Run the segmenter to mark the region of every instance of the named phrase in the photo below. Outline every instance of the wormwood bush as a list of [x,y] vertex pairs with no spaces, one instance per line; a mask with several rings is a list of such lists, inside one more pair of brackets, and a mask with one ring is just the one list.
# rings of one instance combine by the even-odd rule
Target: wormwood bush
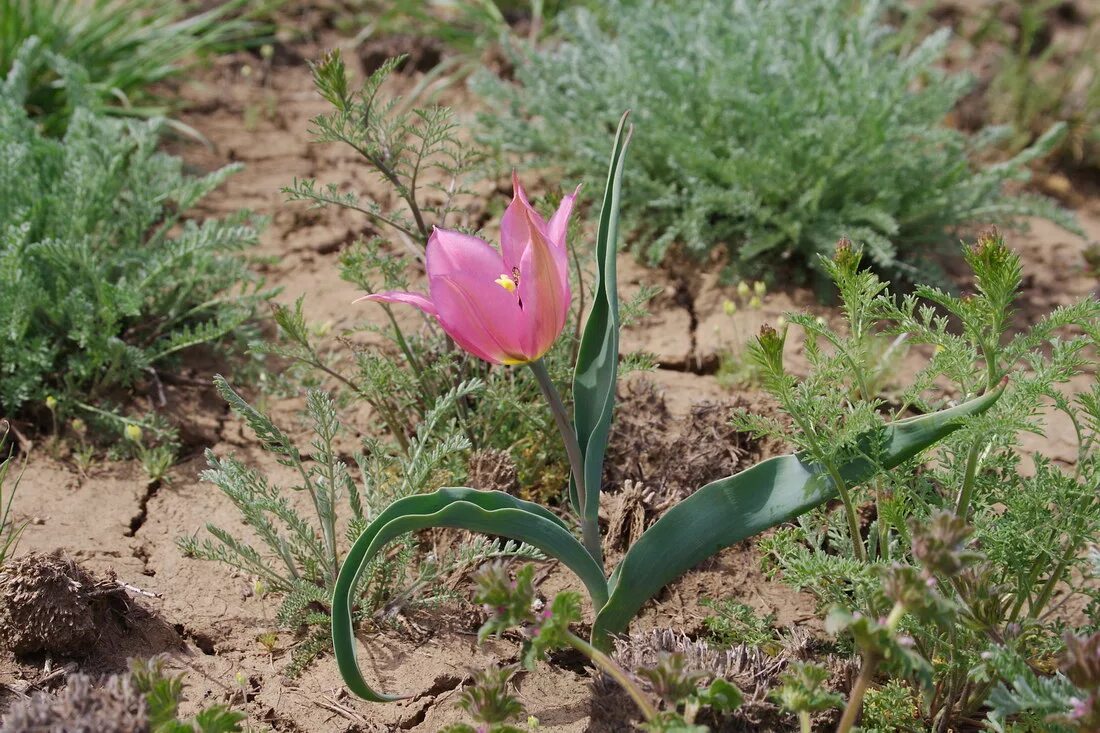
[[601,19],[584,10],[562,16],[560,45],[530,50],[516,58],[515,84],[483,74],[474,85],[495,107],[483,120],[488,140],[505,151],[536,154],[540,161],[573,172],[599,172],[604,166],[604,141],[623,109],[634,109],[638,135],[623,201],[632,221],[643,222],[644,255],[657,262],[677,243],[698,256],[724,245],[738,270],[766,271],[786,260],[790,275],[806,268],[821,273],[816,254],[828,253],[841,235],[863,242],[873,265],[912,279],[921,274],[917,259],[966,222],[1040,215],[1073,229],[1070,218],[1041,197],[1004,195],[1002,184],[1027,178],[1026,163],[1051,149],[1062,129],[1055,128],[1011,160],[984,169],[971,162],[972,155],[994,142],[1003,131],[988,130],[971,137],[940,124],[970,83],[966,77],[944,74],[936,65],[947,41],[946,31],[935,34],[907,54],[888,48],[889,29],[880,22],[884,2],[704,0],[688,3],[615,1]]
[[203,177],[185,176],[181,160],[158,151],[162,122],[109,119],[84,108],[76,109],[63,139],[47,138],[25,111],[29,67],[26,63],[38,50],[30,43],[0,88],[0,311],[0,414],[12,416],[53,396],[63,411],[93,407],[167,364],[182,351],[197,344],[221,341],[252,318],[254,308],[263,295],[238,252],[256,241],[255,221],[245,212],[220,221],[190,219],[185,214],[237,169],[229,166]]
[[[793,429],[774,419],[741,415],[740,425],[760,433],[784,436],[826,466],[867,449],[850,438],[884,409],[896,415],[926,412],[944,399],[944,386],[957,399],[996,388],[1005,380],[1004,394],[987,413],[974,418],[940,444],[929,464],[913,461],[889,473],[857,495],[842,489],[842,505],[817,509],[762,542],[771,567],[786,583],[815,593],[840,639],[863,656],[863,672],[848,710],[858,711],[860,692],[890,677],[908,686],[926,724],[944,731],[987,714],[994,730],[1062,731],[1045,714],[1070,715],[1071,684],[1054,672],[1065,649],[1064,631],[1092,632],[1064,610],[1076,600],[1091,603],[1087,612],[1095,625],[1097,593],[1080,579],[1095,575],[1084,550],[1100,530],[1100,451],[1100,385],[1080,378],[1096,374],[1100,330],[1100,301],[1090,297],[1057,309],[1018,332],[1009,329],[1022,276],[1021,262],[996,232],[986,232],[964,254],[974,273],[973,294],[961,298],[928,286],[900,299],[875,274],[860,268],[860,256],[845,241],[822,266],[835,278],[847,323],[836,331],[806,315],[790,315],[791,324],[806,331],[811,374],[799,380],[782,367],[782,335],[767,330],[752,347],[766,386],[791,418]],[[908,389],[883,391],[876,339],[901,337],[932,348],[932,358]],[[1046,434],[1048,409],[1060,413],[1073,427],[1079,452],[1069,466],[1021,448],[1023,433]],[[1042,707],[1034,727],[997,727]],[[874,517],[865,529],[855,510],[869,502]]]

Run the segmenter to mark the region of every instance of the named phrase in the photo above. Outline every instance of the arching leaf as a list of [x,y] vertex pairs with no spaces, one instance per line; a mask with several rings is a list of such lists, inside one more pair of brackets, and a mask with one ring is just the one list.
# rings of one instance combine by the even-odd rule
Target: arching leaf
[[[604,644],[608,634],[622,633],[643,605],[670,582],[724,548],[803,513],[836,496],[836,487],[820,467],[795,454],[767,460],[731,477],[712,482],[672,508],[639,538],[610,577],[610,600],[599,613],[592,631],[593,643]],[[962,418],[984,412],[999,398],[1002,388],[949,409],[892,423],[864,436],[860,443],[877,446],[875,462],[864,455],[838,468],[848,484],[863,483],[881,469],[889,469],[908,460],[958,428]]]
[[560,519],[543,507],[500,492],[479,491],[466,488],[445,488],[430,494],[411,496],[394,503],[378,516],[355,542],[344,561],[335,586],[332,605],[332,632],[335,655],[340,673],[349,689],[358,696],[373,702],[391,701],[401,698],[374,691],[363,677],[356,661],[352,606],[357,580],[363,569],[390,541],[403,534],[433,527],[453,527],[522,541],[559,560],[578,575],[587,588],[594,607],[598,609],[605,603],[607,596],[606,582],[601,569]]

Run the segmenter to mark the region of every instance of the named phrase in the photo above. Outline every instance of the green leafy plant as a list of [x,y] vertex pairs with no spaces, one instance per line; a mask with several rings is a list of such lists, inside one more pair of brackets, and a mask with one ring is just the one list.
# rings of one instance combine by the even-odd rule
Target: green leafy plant
[[267,296],[239,253],[257,240],[256,223],[245,211],[223,220],[189,218],[186,213],[237,169],[229,166],[198,179],[184,174],[182,160],[158,151],[162,123],[106,118],[84,107],[75,110],[64,139],[46,138],[24,107],[31,79],[29,61],[40,50],[34,42],[24,45],[7,79],[0,83],[0,170],[0,309],[6,316],[0,335],[0,412],[10,417],[33,414],[47,404],[55,427],[77,411],[90,418],[117,418],[118,401],[141,383],[158,384],[158,372],[189,348],[204,343],[226,343],[229,336],[246,336],[257,305]]
[[710,599],[703,599],[700,604],[714,612],[703,619],[707,634],[714,643],[723,646],[732,646],[742,644],[757,647],[774,647],[777,640],[777,635],[774,626],[776,618],[774,613],[764,616],[758,615],[752,607],[744,603],[731,599],[716,600]]
[[[450,487],[397,500],[373,519],[347,553],[333,592],[332,631],[338,667],[351,692],[371,701],[395,699],[372,689],[356,664],[353,609],[359,579],[390,542],[414,531],[435,527],[453,527],[519,540],[561,561],[583,581],[596,612],[589,642],[594,649],[607,648],[610,634],[623,632],[639,609],[668,583],[723,548],[805,512],[878,477],[882,471],[901,465],[990,407],[1001,396],[1000,388],[942,411],[888,422],[870,415],[859,431],[840,432],[830,444],[843,453],[825,455],[826,461],[809,452],[773,458],[736,475],[708,484],[668,511],[635,542],[609,577],[605,575],[598,521],[602,470],[614,405],[618,365],[619,314],[615,265],[624,156],[630,134],[624,117],[615,140],[594,249],[599,273],[593,292],[593,302],[581,336],[573,383],[573,416],[569,415],[543,363],[535,356],[526,359],[548,401],[571,464],[570,502],[582,540],[576,539],[569,524],[542,506],[499,492]],[[537,284],[527,294],[542,297],[538,287],[557,288],[563,274],[556,264],[548,274],[528,269],[537,255],[525,254],[516,276],[522,283],[533,277]],[[549,241],[526,203],[518,196],[513,211],[530,221],[528,248],[563,246]],[[761,350],[773,362],[781,358],[782,339],[773,330]],[[485,289],[486,297],[497,295],[490,287],[506,288],[499,280],[469,286]],[[456,318],[479,312],[471,301]],[[403,293],[399,297],[427,300],[426,296]]]
[[[708,728],[695,722],[701,710],[707,708],[716,713],[730,712],[740,706],[743,697],[736,687],[724,679],[715,678],[707,686],[702,684],[704,675],[685,668],[683,657],[678,654],[662,656],[655,667],[636,670],[638,677],[647,680],[664,705],[658,709],[631,675],[608,655],[571,632],[570,624],[581,621],[580,596],[572,592],[559,593],[548,606],[538,609],[535,596],[534,566],[527,564],[511,578],[502,564],[494,563],[478,573],[475,599],[489,611],[489,617],[479,631],[479,641],[519,626],[526,631],[519,664],[530,670],[552,650],[572,648],[584,655],[602,672],[623,688],[644,716],[643,730],[667,733],[707,733]],[[515,666],[477,672],[474,685],[465,690],[459,704],[490,732],[507,733],[520,730],[504,724],[523,713],[522,705],[506,690],[507,683],[516,670]],[[448,733],[467,733],[478,729],[462,724],[447,729]]]
[[[406,454],[375,440],[367,440],[355,457],[359,479],[340,456],[338,445],[343,430],[333,398],[317,389],[309,391],[305,407],[311,426],[310,452],[302,453],[290,436],[242,398],[220,375],[214,382],[220,394],[280,464],[293,469],[296,479],[289,491],[302,492],[310,498],[314,516],[304,516],[291,501],[286,490],[234,457],[221,457],[207,450],[208,469],[202,477],[225,493],[241,513],[243,519],[263,543],[259,548],[212,522],[205,527],[213,538],[182,537],[176,542],[186,556],[226,564],[256,579],[265,592],[283,595],[276,622],[293,631],[304,631],[304,637],[294,650],[288,672],[294,676],[328,646],[332,592],[343,557],[342,536],[354,539],[393,501],[424,492],[439,473],[452,473],[457,458],[469,445],[452,418],[456,402],[475,393],[483,386],[478,382],[462,383],[442,397],[420,424]],[[389,555],[368,567],[353,602],[356,619],[381,624],[407,608],[437,603],[448,598],[447,580],[491,558],[508,556],[535,557],[534,551],[511,542],[499,543],[479,538],[457,545],[447,555],[416,563],[415,542],[403,541]]]
[[[146,117],[161,116],[167,111],[166,103],[153,92],[153,85],[176,76],[207,53],[262,41],[267,31],[249,17],[269,2],[252,4],[246,0],[226,0],[214,3],[204,12],[191,13],[191,3],[168,0],[0,0],[0,76],[5,76],[17,65],[24,65],[25,93],[21,102],[50,135],[62,135],[75,106],[85,106],[111,114]],[[33,37],[46,52],[29,58],[21,55],[21,48]]]
[[1012,160],[982,168],[972,158],[998,138],[995,129],[970,137],[940,124],[969,85],[968,79],[943,73],[936,66],[947,40],[946,31],[932,35],[909,54],[897,54],[882,19],[884,2],[704,2],[688,5],[649,1],[612,3],[601,19],[584,10],[562,16],[562,43],[516,57],[515,83],[484,75],[475,88],[490,99],[494,112],[484,116],[487,139],[505,152],[527,154],[566,172],[591,172],[603,166],[603,140],[618,110],[631,108],[642,121],[632,182],[622,201],[640,231],[636,240],[650,261],[661,261],[674,245],[700,256],[725,243],[735,270],[790,278],[821,271],[817,257],[844,235],[861,242],[874,266],[912,280],[939,276],[927,270],[927,247],[953,242],[955,229],[969,222],[1042,215],[1078,232],[1070,217],[1044,198],[1003,195],[1002,183],[1028,178],[1027,163],[1049,152],[1065,132],[1057,125]]
[[[963,254],[974,272],[973,293],[960,297],[927,286],[901,298],[861,264],[860,253],[845,241],[822,266],[837,283],[846,323],[835,329],[806,315],[789,315],[788,321],[805,332],[810,375],[798,380],[786,373],[774,334],[763,335],[753,347],[765,384],[792,422],[741,414],[738,424],[757,433],[783,437],[826,466],[851,455],[834,437],[861,433],[886,410],[895,415],[934,409],[928,398],[948,383],[959,400],[993,389],[1005,390],[996,404],[942,441],[930,464],[909,462],[855,490],[844,489],[837,508],[819,508],[760,542],[772,568],[786,583],[815,593],[840,639],[862,656],[862,668],[840,728],[853,726],[864,696],[884,677],[906,683],[922,694],[921,720],[934,728],[955,727],[988,709],[1008,711],[1009,688],[1053,691],[1065,685],[1050,678],[1065,623],[1056,610],[1087,591],[1073,579],[1089,569],[1085,549],[1100,527],[1096,442],[1100,402],[1096,384],[1082,390],[1071,386],[1073,378],[1096,371],[1095,351],[1100,330],[1100,302],[1090,297],[1057,309],[1022,331],[1011,331],[1013,305],[1022,281],[1021,262],[997,231],[984,232]],[[902,335],[934,353],[909,388],[886,400],[875,387],[877,339]],[[1044,408],[1063,413],[1075,430],[1079,451],[1072,466],[1061,467],[1042,455],[1026,455],[1020,447],[1020,433],[1044,431]],[[1037,683],[1004,659],[1025,660]],[[870,524],[859,521],[860,506],[871,503]]]

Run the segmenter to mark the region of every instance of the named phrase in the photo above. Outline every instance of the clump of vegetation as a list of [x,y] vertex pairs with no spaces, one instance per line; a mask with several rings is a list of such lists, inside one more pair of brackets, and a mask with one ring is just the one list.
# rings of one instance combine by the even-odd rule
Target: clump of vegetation
[[162,660],[156,658],[149,660],[131,660],[129,673],[110,676],[103,680],[95,680],[87,675],[79,673],[69,676],[65,687],[55,695],[40,691],[26,700],[15,703],[4,717],[0,730],[4,733],[24,733],[28,731],[94,731],[98,733],[239,733],[244,714],[218,704],[205,708],[191,719],[180,720],[178,710],[183,688],[181,677],[165,675]]
[[640,231],[636,240],[650,261],[660,261],[675,245],[701,256],[719,247],[727,247],[733,269],[750,274],[772,272],[783,262],[785,277],[822,272],[818,259],[843,235],[862,243],[872,265],[913,281],[937,275],[926,270],[928,247],[952,242],[955,230],[969,222],[1043,215],[1076,232],[1072,219],[1044,198],[1005,195],[1002,184],[1028,178],[1027,163],[1047,153],[1065,131],[1056,126],[1012,160],[982,168],[973,155],[997,140],[993,129],[971,137],[941,124],[970,82],[936,68],[948,36],[937,32],[906,55],[894,50],[882,20],[883,2],[705,2],[682,5],[646,0],[617,3],[599,18],[584,10],[562,16],[562,43],[516,57],[515,83],[483,74],[476,88],[489,98],[495,112],[484,116],[487,139],[503,151],[525,155],[571,173],[589,174],[604,169],[603,142],[621,109],[632,109],[642,122],[623,203]]
[[[13,464],[10,452],[0,463],[0,569],[14,552],[26,522],[17,522],[12,514],[12,506],[22,473],[16,473],[9,483],[9,477]],[[9,427],[8,421],[0,420],[0,452],[4,449]]]
[[[1055,21],[1061,3],[1056,0],[1012,1],[993,3],[971,40],[978,48],[991,43],[997,46],[996,70],[983,96],[989,122],[1011,126],[1010,149],[1021,150],[1042,134],[1052,124],[1065,121],[1068,132],[1057,147],[1058,158],[1070,167],[1100,168],[1100,59],[1094,51],[1100,38],[1100,16],[1080,4],[1070,13],[1084,13],[1077,21],[1084,27],[1085,37],[1076,48],[1068,45],[1062,37]],[[1007,22],[1005,15],[1011,15],[1014,22]]]
[[[227,495],[262,542],[258,548],[212,522],[205,527],[214,538],[181,537],[177,543],[186,556],[224,563],[255,579],[261,594],[274,593],[283,596],[276,618],[279,625],[304,636],[293,652],[288,672],[295,676],[332,642],[329,637],[332,592],[345,554],[344,543],[356,539],[393,501],[432,489],[441,476],[460,474],[469,443],[454,420],[455,404],[482,389],[481,382],[462,383],[442,397],[419,426],[406,451],[368,437],[354,456],[360,478],[340,457],[341,425],[334,400],[322,391],[311,390],[305,408],[313,430],[309,453],[303,453],[289,435],[244,400],[220,376],[214,380],[219,392],[279,463],[294,470],[296,483],[284,490],[259,471],[232,457],[220,457],[208,449],[206,456],[210,467],[202,476]],[[444,556],[418,560],[416,541],[407,537],[363,571],[354,602],[356,620],[381,626],[410,609],[457,598],[451,581],[489,558],[509,556],[536,557],[535,551],[513,542],[496,542],[479,538],[460,543]],[[310,498],[314,515],[305,517],[290,501],[288,491],[302,492]]]
[[[887,408],[895,415],[932,410],[945,382],[957,399],[1001,388],[1004,394],[987,413],[969,420],[934,452],[932,462],[912,461],[857,489],[840,479],[840,506],[817,508],[761,542],[772,570],[788,584],[815,593],[842,645],[862,657],[862,667],[839,730],[848,730],[864,702],[883,730],[916,715],[908,698],[921,696],[921,724],[944,730],[986,714],[995,728],[1036,702],[1020,698],[1051,690],[1042,716],[1073,713],[1065,703],[1065,683],[1051,676],[1068,622],[1058,611],[1075,597],[1096,603],[1096,592],[1073,579],[1092,573],[1084,550],[1100,528],[1098,429],[1100,425],[1100,386],[1076,394],[1069,380],[1095,371],[1100,322],[1100,302],[1090,297],[1054,311],[1020,333],[1008,332],[1022,274],[1020,261],[996,231],[989,231],[964,253],[974,273],[974,293],[961,298],[927,286],[901,299],[861,263],[861,255],[846,241],[822,265],[838,286],[847,323],[837,331],[807,315],[790,315],[790,322],[805,331],[810,374],[799,380],[785,370],[781,353],[784,336],[768,329],[750,347],[767,387],[791,421],[741,414],[741,428],[784,438],[827,467],[865,452],[871,445],[854,439]],[[906,390],[886,404],[876,387],[876,340],[904,333],[910,342],[934,348],[934,356]],[[1069,468],[1020,449],[1022,432],[1043,432],[1045,409],[1061,412],[1074,424],[1079,441],[1077,458]],[[874,518],[866,529],[859,519],[859,506],[872,505]]]
[[[6,76],[15,66],[22,66],[26,90],[22,101],[31,116],[51,135],[62,135],[76,106],[85,106],[111,114],[144,117],[162,116],[167,110],[166,102],[155,94],[151,86],[178,75],[208,53],[264,40],[266,29],[250,17],[270,2],[252,4],[246,0],[220,0],[201,13],[191,13],[191,3],[163,0],[0,0],[0,77]],[[33,38],[45,51],[29,58],[20,54],[22,47]]]
[[5,319],[0,334],[0,414],[53,419],[55,428],[75,413],[110,417],[131,390],[143,383],[157,383],[158,371],[174,363],[182,351],[199,344],[225,343],[229,336],[241,336],[265,295],[239,253],[257,240],[256,223],[246,212],[224,219],[190,219],[186,213],[237,169],[231,166],[199,178],[184,174],[182,160],[158,151],[162,123],[107,118],[81,106],[75,110],[63,139],[48,138],[26,111],[32,59],[39,50],[34,42],[24,45],[0,91],[0,213],[0,309]]

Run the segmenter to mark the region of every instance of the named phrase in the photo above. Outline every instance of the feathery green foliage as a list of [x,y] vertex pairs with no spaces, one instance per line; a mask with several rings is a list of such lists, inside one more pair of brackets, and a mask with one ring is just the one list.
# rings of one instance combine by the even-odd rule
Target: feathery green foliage
[[[433,489],[440,475],[449,476],[462,471],[461,455],[470,446],[453,419],[455,404],[483,388],[481,381],[463,382],[441,397],[418,426],[406,453],[368,437],[354,457],[360,480],[340,456],[337,442],[343,430],[333,398],[318,390],[310,390],[305,403],[312,436],[309,453],[304,453],[289,435],[235,392],[220,375],[214,383],[222,397],[281,465],[290,469],[293,483],[288,492],[262,473],[233,457],[221,457],[208,449],[206,456],[209,466],[202,479],[217,486],[237,507],[244,522],[263,545],[257,545],[214,523],[205,526],[212,538],[182,537],[176,542],[186,556],[226,564],[257,580],[259,589],[284,596],[276,617],[282,627],[306,633],[294,652],[288,672],[294,676],[329,645],[328,630],[332,592],[343,557],[343,544],[352,542],[391,502]],[[537,553],[514,542],[493,542],[479,537],[460,544],[443,557],[417,560],[415,540],[405,537],[386,556],[368,565],[357,588],[354,611],[357,620],[383,623],[407,608],[441,602],[453,594],[443,582],[487,559],[508,556],[534,557]],[[291,498],[293,492],[309,498],[313,516],[305,515]]]
[[194,345],[223,341],[251,320],[264,295],[238,252],[257,241],[256,223],[245,211],[225,219],[192,220],[186,213],[237,169],[230,166],[198,178],[184,174],[182,160],[158,151],[162,123],[108,118],[78,107],[62,140],[46,137],[24,108],[35,44],[27,44],[0,89],[0,298],[4,320],[0,333],[0,414],[15,416],[55,398],[61,415],[114,398]]
[[950,242],[957,227],[1036,214],[1074,229],[1072,219],[1045,198],[1004,195],[1003,183],[1028,177],[1026,163],[1048,151],[1063,131],[1056,127],[1010,161],[983,168],[971,160],[1000,134],[992,129],[971,137],[941,124],[970,82],[936,68],[948,36],[937,32],[906,55],[891,50],[881,2],[707,0],[689,4],[619,1],[598,17],[584,10],[563,16],[561,44],[527,51],[516,59],[515,83],[483,74],[474,87],[490,99],[494,112],[483,116],[487,139],[504,151],[526,155],[570,173],[591,174],[603,168],[605,140],[622,109],[633,109],[638,133],[623,205],[641,231],[635,241],[650,261],[661,261],[675,244],[700,257],[721,245],[729,249],[732,267],[746,274],[772,272],[783,263],[783,278],[820,270],[816,255],[829,252],[841,235],[861,243],[875,267],[912,279],[932,275],[921,271],[929,247]]
[[[853,436],[882,413],[926,412],[937,407],[945,383],[959,399],[994,388],[1007,378],[1004,394],[991,409],[943,441],[930,464],[910,462],[854,492],[842,492],[843,506],[818,508],[760,543],[773,569],[787,584],[813,592],[847,643],[849,635],[870,668],[927,691],[924,723],[951,728],[991,707],[1012,714],[1012,695],[1065,687],[1041,673],[1053,669],[1052,657],[1062,648],[1064,624],[1056,610],[1076,597],[1097,596],[1076,579],[1089,573],[1084,550],[1100,530],[1100,453],[1096,449],[1100,415],[1100,386],[1082,386],[1081,376],[1095,373],[1100,342],[1100,302],[1091,297],[1055,310],[1019,333],[1011,331],[1013,306],[1022,278],[1021,262],[994,230],[983,234],[964,254],[974,273],[974,294],[961,298],[928,286],[898,298],[870,271],[860,269],[860,255],[844,242],[822,266],[838,284],[847,323],[836,330],[808,315],[790,315],[790,322],[807,333],[805,352],[812,368],[806,379],[795,379],[758,344],[753,351],[764,373],[764,383],[793,424],[741,414],[739,424],[758,433],[785,437],[825,464],[851,454]],[[908,390],[883,392],[874,342],[900,335],[935,352]],[[1068,467],[1021,449],[1021,434],[1042,433],[1052,411],[1067,417],[1078,435],[1078,452]],[[874,518],[867,530],[853,518],[856,505],[873,502]],[[1024,658],[1037,682],[997,661],[1010,657]],[[1042,707],[1020,699],[1018,710]]]
[[[172,0],[0,0],[0,76],[6,76],[20,59],[20,50],[29,39],[36,38],[46,52],[33,58],[26,73],[27,90],[23,102],[32,116],[52,135],[62,135],[74,106],[74,95],[86,106],[115,114],[148,117],[165,113],[165,102],[154,95],[151,86],[177,75],[205,53],[261,41],[267,31],[249,18],[263,7],[272,4],[272,0],[256,3],[245,0],[222,0],[203,12],[191,14],[192,3]],[[73,89],[73,74],[85,79],[78,89]]]

